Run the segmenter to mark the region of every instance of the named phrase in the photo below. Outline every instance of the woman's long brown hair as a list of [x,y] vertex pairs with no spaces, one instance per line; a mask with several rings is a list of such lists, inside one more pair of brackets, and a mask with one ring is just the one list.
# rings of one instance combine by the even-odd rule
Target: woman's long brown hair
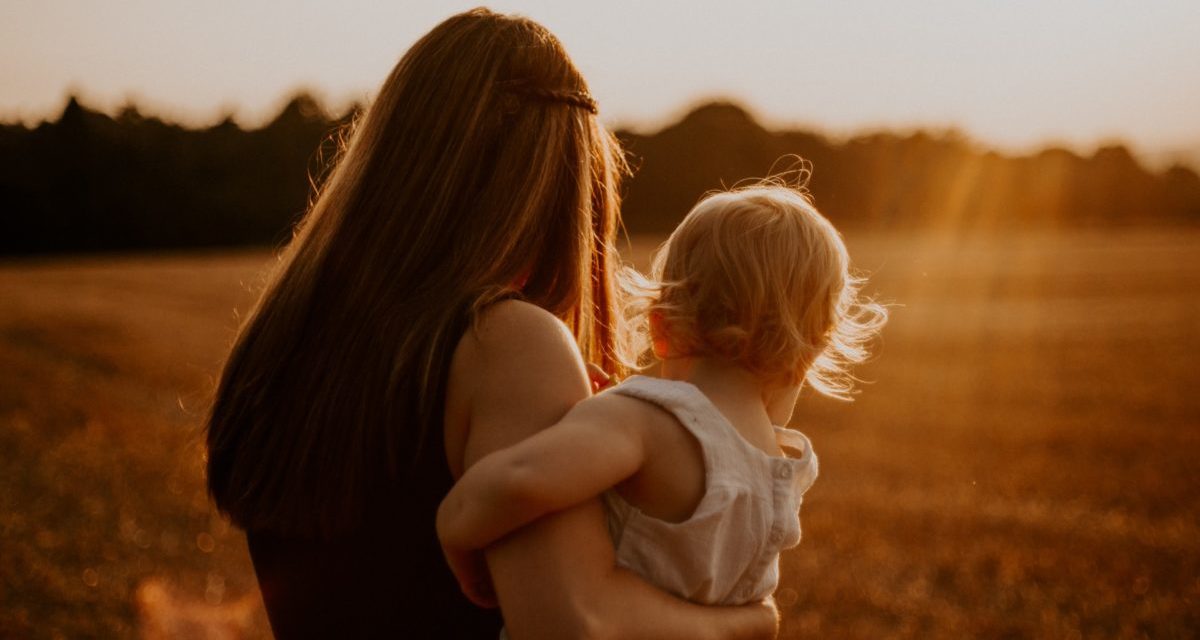
[[484,306],[512,291],[561,317],[574,332],[585,357],[612,369],[622,368],[620,325],[614,282],[614,238],[618,225],[618,183],[626,169],[618,143],[598,122],[584,81],[555,37],[535,22],[476,9],[447,19],[416,43],[400,60],[353,131],[334,168],[282,256],[254,310],[243,323],[221,375],[208,423],[208,485],[219,508],[244,528],[318,537],[333,536],[360,524],[372,493],[382,486],[402,488],[408,467],[432,438],[440,438],[446,364],[465,327]]

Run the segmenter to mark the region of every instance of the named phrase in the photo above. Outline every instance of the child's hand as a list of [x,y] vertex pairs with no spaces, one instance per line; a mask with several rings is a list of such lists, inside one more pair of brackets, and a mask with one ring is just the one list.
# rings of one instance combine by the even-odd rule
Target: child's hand
[[484,608],[494,608],[498,606],[487,565],[482,550],[463,541],[456,533],[461,533],[461,528],[455,525],[455,515],[461,515],[463,500],[461,494],[461,487],[456,486],[439,506],[436,518],[436,528],[441,548],[448,565],[465,596],[473,603]]
[[496,608],[498,604],[486,562],[482,551],[465,551],[449,549],[443,546],[443,551],[448,564],[465,596],[474,604],[483,608]]
[[587,363],[587,369],[592,388],[592,393],[597,393],[610,386],[614,385],[616,381],[598,365],[591,363]]

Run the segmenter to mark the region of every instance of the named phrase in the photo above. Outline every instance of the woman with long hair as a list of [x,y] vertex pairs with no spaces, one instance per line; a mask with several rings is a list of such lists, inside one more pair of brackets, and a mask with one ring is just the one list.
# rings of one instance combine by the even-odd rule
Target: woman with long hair
[[[451,17],[423,37],[403,56],[355,126],[337,162],[240,330],[219,381],[208,424],[208,484],[217,506],[245,531],[273,631],[279,637],[494,637],[502,624],[497,612],[474,608],[463,596],[443,560],[435,531],[435,510],[455,480],[474,461],[554,423],[591,391],[584,359],[620,374],[627,361],[615,278],[620,178],[626,169],[618,143],[600,124],[586,84],[555,37],[536,22],[478,9]],[[675,599],[615,566],[603,508],[593,501],[534,523],[490,548],[486,558],[507,628],[513,637],[749,637],[773,635],[776,621],[771,605],[710,609]]]

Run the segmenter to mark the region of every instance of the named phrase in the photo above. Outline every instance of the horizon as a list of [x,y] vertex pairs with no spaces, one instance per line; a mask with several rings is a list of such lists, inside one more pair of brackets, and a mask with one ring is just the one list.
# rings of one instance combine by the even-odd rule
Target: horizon
[[[1176,165],[1200,174],[1200,146],[1190,155],[1180,155],[1166,159],[1148,157],[1126,139],[1107,139],[1098,141],[1088,149],[1049,141],[1021,149],[1011,149],[993,145],[954,127],[919,126],[907,127],[877,127],[842,133],[830,131],[817,125],[797,124],[772,124],[752,106],[734,97],[715,96],[701,99],[675,110],[675,115],[668,121],[655,123],[653,127],[628,126],[622,123],[608,123],[614,132],[629,132],[635,135],[652,137],[681,122],[691,114],[705,107],[716,105],[730,105],[744,112],[755,124],[772,133],[800,132],[815,134],[835,145],[842,145],[852,140],[878,134],[891,135],[902,138],[923,134],[936,138],[953,137],[961,140],[977,153],[995,153],[1008,158],[1031,157],[1045,151],[1062,149],[1086,159],[1106,148],[1121,147],[1128,151],[1145,170],[1152,173],[1161,173]],[[326,120],[333,121],[344,116],[359,103],[351,100],[333,103],[319,93],[305,87],[299,87],[279,99],[275,108],[263,117],[248,122],[229,111],[222,111],[207,119],[188,119],[157,112],[137,102],[126,102],[114,108],[104,109],[85,96],[73,93],[66,95],[60,108],[40,119],[32,121],[6,121],[0,115],[0,126],[23,126],[31,130],[41,124],[58,122],[72,98],[84,109],[115,120],[123,109],[132,108],[143,117],[156,119],[166,124],[193,130],[200,130],[218,125],[228,119],[244,131],[253,131],[267,126],[281,115],[291,101],[303,96],[313,98]]]
[[[1025,155],[1047,147],[1063,147],[1086,157],[1100,147],[1120,142],[1150,167],[1162,168],[1177,160],[1200,166],[1200,84],[1178,81],[1200,76],[1200,9],[1183,3],[1064,2],[1049,7],[1030,2],[964,6],[946,1],[903,7],[873,3],[804,7],[789,3],[659,3],[649,8],[619,1],[585,11],[543,0],[489,2],[494,10],[528,15],[557,34],[588,79],[606,124],[640,132],[657,131],[705,102],[726,99],[742,106],[768,129],[810,129],[839,140],[870,132],[957,131],[973,142],[1009,155]],[[189,126],[205,126],[231,115],[242,127],[253,128],[270,120],[297,91],[306,90],[335,112],[355,101],[365,103],[404,50],[439,21],[478,2],[400,3],[386,7],[340,9],[318,3],[227,5],[214,9],[142,0],[111,7],[13,1],[4,12],[0,56],[27,61],[0,71],[0,121],[30,124],[57,116],[72,93],[90,108],[111,114],[131,101],[144,112]]]

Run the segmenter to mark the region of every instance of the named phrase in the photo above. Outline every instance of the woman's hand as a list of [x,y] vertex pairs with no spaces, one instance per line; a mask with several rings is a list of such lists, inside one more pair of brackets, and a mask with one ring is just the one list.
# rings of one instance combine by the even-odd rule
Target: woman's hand
[[587,363],[587,371],[593,394],[597,393],[611,386],[615,385],[617,381],[608,373],[603,370],[600,366],[594,363]]
[[778,635],[780,622],[780,615],[773,594],[754,606],[758,609],[757,614],[760,618],[763,626],[760,628],[758,637],[766,639],[773,640]]

